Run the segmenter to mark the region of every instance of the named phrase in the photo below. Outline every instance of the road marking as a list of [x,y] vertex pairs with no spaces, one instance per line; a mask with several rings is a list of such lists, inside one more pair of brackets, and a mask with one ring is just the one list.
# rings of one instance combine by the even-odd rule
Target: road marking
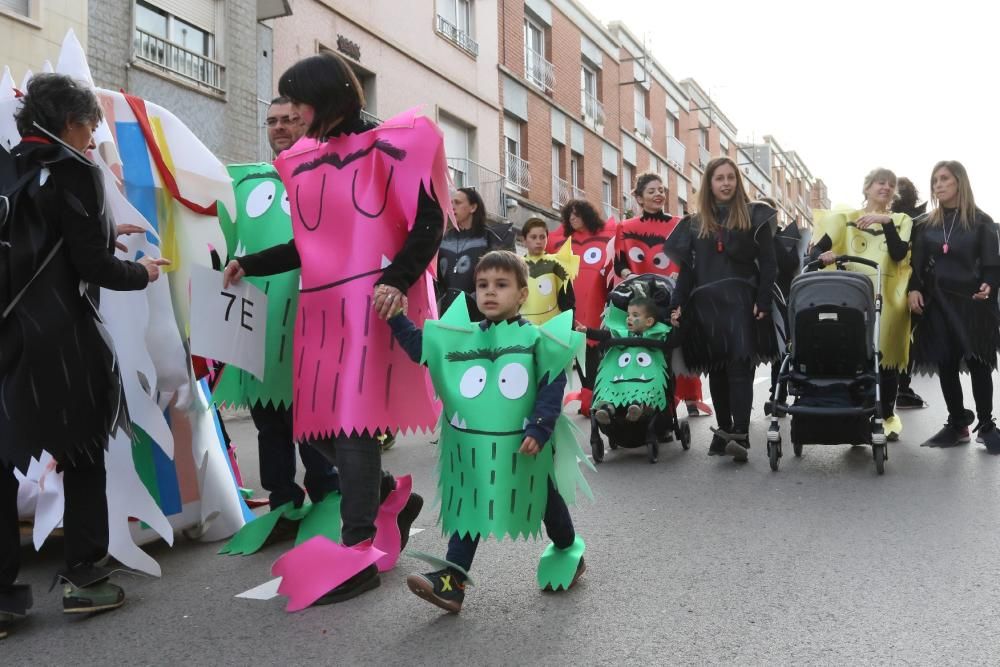
[[[278,596],[278,588],[282,579],[279,577],[266,582],[260,585],[236,595],[234,597],[238,598],[265,601],[270,600]],[[411,537],[424,531],[425,529],[411,527],[410,532]]]

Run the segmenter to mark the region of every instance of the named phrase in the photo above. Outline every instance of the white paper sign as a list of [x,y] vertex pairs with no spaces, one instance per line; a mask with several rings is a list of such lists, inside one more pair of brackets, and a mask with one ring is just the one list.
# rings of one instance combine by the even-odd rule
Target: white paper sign
[[191,271],[191,318],[190,329],[192,354],[227,363],[247,371],[263,381],[265,356],[267,297],[262,291],[244,280],[223,289],[223,274],[206,267],[194,265]]

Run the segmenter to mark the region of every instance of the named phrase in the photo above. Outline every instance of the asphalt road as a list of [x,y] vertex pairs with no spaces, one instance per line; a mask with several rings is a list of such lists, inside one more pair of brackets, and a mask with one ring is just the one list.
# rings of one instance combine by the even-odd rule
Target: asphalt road
[[[33,584],[37,604],[30,618],[0,644],[2,665],[352,664],[726,664],[844,663],[997,664],[1000,650],[1000,460],[975,443],[945,451],[918,447],[945,419],[936,380],[916,379],[914,387],[933,403],[929,409],[903,412],[905,428],[901,441],[891,445],[886,476],[876,477],[869,448],[808,447],[798,460],[787,445],[780,472],[770,472],[764,450],[762,413],[755,409],[750,462],[744,466],[707,455],[710,419],[693,419],[694,446],[686,453],[676,444],[664,445],[659,464],[649,465],[642,450],[610,452],[591,480],[597,499],[572,509],[578,532],[587,542],[588,571],[573,591],[546,595],[535,589],[535,567],[546,542],[486,543],[480,550],[462,614],[451,617],[410,594],[403,581],[407,572],[430,569],[405,557],[375,591],[341,605],[286,614],[283,599],[253,600],[233,597],[270,580],[269,567],[284,549],[278,544],[250,557],[215,556],[219,545],[187,542],[149,547],[163,567],[163,579],[120,577],[129,597],[124,609],[80,620],[62,617],[58,592],[45,593],[60,556],[57,542],[36,555],[27,551],[22,579]],[[434,497],[434,450],[425,437],[406,437],[383,460],[394,473],[413,473],[417,492]],[[255,435],[249,420],[231,420],[228,426],[239,447],[245,479],[257,481]],[[413,548],[442,554],[446,541],[435,527],[435,511],[428,506],[417,520]],[[755,404],[761,407],[767,383],[760,383]]]

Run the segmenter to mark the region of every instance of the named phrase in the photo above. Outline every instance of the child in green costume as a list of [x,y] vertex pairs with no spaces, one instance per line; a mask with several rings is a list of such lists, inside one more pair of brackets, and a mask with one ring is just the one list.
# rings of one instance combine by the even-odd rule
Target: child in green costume
[[572,311],[564,312],[538,328],[520,316],[520,309],[528,295],[528,273],[525,261],[508,251],[492,251],[482,258],[475,269],[476,303],[486,320],[471,323],[465,301],[458,298],[440,321],[428,321],[422,333],[401,311],[388,321],[396,339],[412,359],[428,366],[433,384],[444,405],[441,428],[439,467],[440,516],[444,533],[450,536],[446,566],[434,572],[408,576],[407,583],[414,593],[453,614],[461,610],[468,573],[481,537],[537,537],[542,522],[553,542],[543,554],[538,573],[540,587],[550,590],[569,589],[585,570],[583,541],[577,536],[565,501],[573,502],[577,485],[590,495],[578,465],[586,461],[567,418],[560,413],[567,367],[583,344],[583,336],[572,330]]

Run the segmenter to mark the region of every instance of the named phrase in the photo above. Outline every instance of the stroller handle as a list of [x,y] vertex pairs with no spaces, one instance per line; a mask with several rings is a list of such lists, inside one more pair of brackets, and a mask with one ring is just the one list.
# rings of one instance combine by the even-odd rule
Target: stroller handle
[[[841,266],[847,263],[855,263],[864,265],[879,271],[880,267],[875,261],[862,257],[847,255],[839,255],[835,257],[834,264]],[[805,265],[803,272],[813,271],[823,267],[824,265],[820,259],[814,259]]]

